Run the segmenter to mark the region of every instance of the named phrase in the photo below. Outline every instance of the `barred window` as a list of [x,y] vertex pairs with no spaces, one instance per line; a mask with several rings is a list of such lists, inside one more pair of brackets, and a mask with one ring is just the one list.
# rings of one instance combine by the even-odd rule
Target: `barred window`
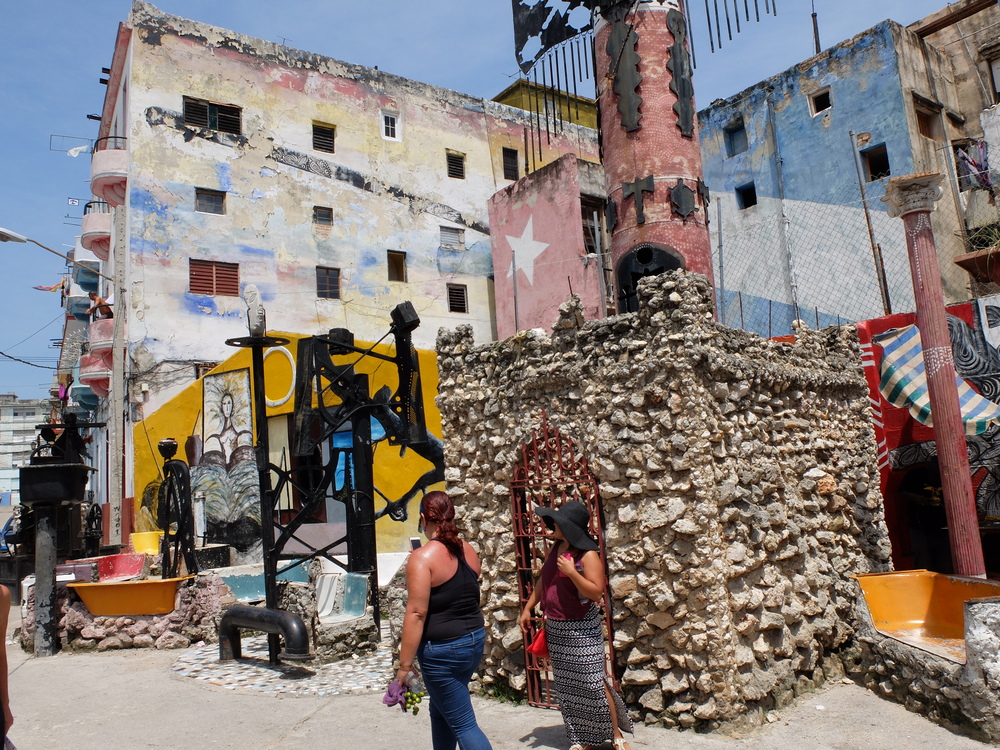
[[340,284],[340,268],[316,266],[317,290],[317,297],[327,299],[341,299]]
[[503,171],[505,179],[514,181],[518,180],[520,175],[519,170],[519,154],[517,150],[504,147],[503,150]]
[[333,222],[333,213],[331,207],[313,206],[313,223],[317,225],[332,226]]

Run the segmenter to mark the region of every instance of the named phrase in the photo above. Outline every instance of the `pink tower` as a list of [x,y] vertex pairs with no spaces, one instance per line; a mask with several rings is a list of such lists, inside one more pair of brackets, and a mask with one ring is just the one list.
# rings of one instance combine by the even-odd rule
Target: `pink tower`
[[604,163],[608,193],[608,224],[611,229],[611,254],[619,311],[637,310],[636,285],[640,278],[680,267],[713,278],[711,248],[707,221],[708,191],[703,182],[686,21],[676,0],[614,0],[600,4],[595,17],[596,75]]

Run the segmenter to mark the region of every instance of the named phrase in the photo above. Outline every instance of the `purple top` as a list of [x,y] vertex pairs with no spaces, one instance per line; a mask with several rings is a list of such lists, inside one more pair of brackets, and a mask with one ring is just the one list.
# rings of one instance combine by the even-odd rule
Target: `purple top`
[[[540,584],[543,588],[540,600],[545,618],[555,620],[584,620],[593,602],[582,595],[570,578],[558,570],[555,550],[559,547],[555,544],[547,557],[541,572]],[[584,553],[579,552],[574,555],[577,570],[582,572],[581,560]]]

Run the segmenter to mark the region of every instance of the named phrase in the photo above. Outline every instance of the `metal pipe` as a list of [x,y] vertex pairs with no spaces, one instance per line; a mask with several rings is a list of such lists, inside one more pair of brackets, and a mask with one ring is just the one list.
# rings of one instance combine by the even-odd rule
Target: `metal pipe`
[[280,655],[283,659],[295,661],[305,661],[313,658],[309,648],[309,635],[304,623],[297,614],[283,610],[236,605],[228,609],[222,617],[219,626],[219,661],[227,661],[242,658],[240,628],[250,629],[284,637],[285,649]]
[[600,228],[598,210],[593,211],[593,225],[595,248],[597,256],[598,269],[599,273],[601,310],[601,319],[607,318],[607,286],[605,276],[605,269],[603,255],[603,246]]
[[786,211],[783,175],[783,162],[777,137],[776,126],[773,104],[769,92],[766,98],[768,123],[771,136],[775,160],[776,176],[781,212],[781,242],[785,255],[789,277],[790,291],[794,318],[799,319],[798,291],[793,259],[790,244],[788,240],[788,229],[791,224]]
[[881,249],[876,240],[870,214],[860,153],[857,148],[856,134],[854,130],[849,131],[859,187],[862,199],[862,204],[875,266],[876,275],[882,301],[883,310],[885,315],[892,314],[891,302],[888,289]]
[[719,259],[719,285],[720,293],[718,302],[719,316],[719,321],[725,326],[725,292],[724,269],[723,237],[722,224],[722,210],[721,201],[717,201],[717,222],[718,226],[717,230]]

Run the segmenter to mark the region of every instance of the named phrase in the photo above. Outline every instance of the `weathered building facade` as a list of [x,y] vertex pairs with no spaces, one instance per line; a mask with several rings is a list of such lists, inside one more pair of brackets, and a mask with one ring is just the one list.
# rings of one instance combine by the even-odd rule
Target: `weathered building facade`
[[740,93],[713,103],[699,112],[706,180],[717,202],[711,211],[714,264],[725,323],[771,335],[788,333],[796,316],[818,326],[912,310],[913,298],[902,227],[888,218],[881,202],[886,177],[933,170],[947,175],[950,184],[933,217],[941,272],[948,303],[970,298],[970,276],[954,261],[974,248],[969,229],[998,220],[989,189],[968,174],[979,166],[989,169],[975,146],[984,138],[978,114],[995,100],[986,52],[999,37],[995,28],[1000,13],[995,5],[966,0],[905,28],[888,20]]
[[[165,14],[140,0],[119,30],[92,168],[92,190],[109,207],[90,218],[85,244],[98,254],[116,283],[101,290],[115,293],[115,362],[97,414],[128,414],[109,428],[130,441],[129,421],[135,424],[232,352],[224,341],[246,333],[244,287],[252,283],[261,291],[269,328],[313,334],[346,327],[361,340],[377,340],[387,327],[390,308],[411,299],[423,323],[413,344],[429,349],[438,326],[468,322],[480,343],[495,339],[493,275],[486,204],[489,196],[525,173],[528,112]],[[568,152],[594,163],[598,160],[594,131],[569,123],[553,136],[544,154],[531,155],[537,167]],[[134,494],[131,449],[122,461],[112,461],[108,499]]]

